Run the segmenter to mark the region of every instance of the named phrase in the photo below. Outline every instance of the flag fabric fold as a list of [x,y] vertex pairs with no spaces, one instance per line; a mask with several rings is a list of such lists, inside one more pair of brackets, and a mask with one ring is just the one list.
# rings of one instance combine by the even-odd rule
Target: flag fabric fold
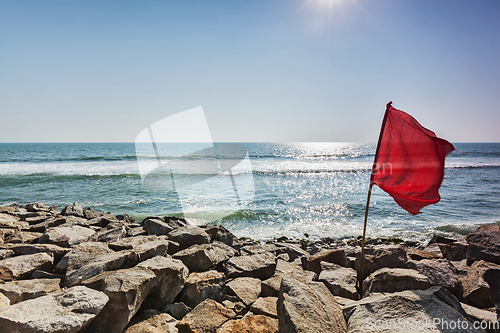
[[377,149],[372,170],[370,186],[376,185],[393,197],[397,204],[413,215],[418,214],[423,207],[439,202],[440,196],[438,191],[444,176],[444,165],[445,157],[451,152],[455,150],[454,146],[449,142],[436,136],[435,133],[423,127],[418,121],[408,114],[400,110],[394,108],[391,101],[387,107],[378,142]]

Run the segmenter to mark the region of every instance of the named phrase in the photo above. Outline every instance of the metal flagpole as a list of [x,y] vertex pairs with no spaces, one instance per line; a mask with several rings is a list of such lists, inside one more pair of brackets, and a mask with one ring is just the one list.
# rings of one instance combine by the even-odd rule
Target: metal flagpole
[[377,163],[381,144],[384,131],[388,116],[389,110],[392,104],[392,101],[387,104],[380,132],[373,164],[371,172],[369,188],[366,205],[363,230],[359,269],[357,273],[357,290],[360,300],[363,296],[362,284],[365,277],[363,273],[364,249],[365,245],[365,241],[367,222],[369,209],[369,205],[373,184],[374,186],[373,179],[375,174],[374,172],[377,168]]

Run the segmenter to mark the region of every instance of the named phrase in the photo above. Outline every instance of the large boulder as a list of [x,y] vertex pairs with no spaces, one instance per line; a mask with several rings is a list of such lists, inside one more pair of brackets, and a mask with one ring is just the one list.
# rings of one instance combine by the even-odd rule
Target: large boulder
[[82,286],[77,286],[65,290],[22,302],[11,306],[0,312],[0,326],[2,333],[37,333],[41,332],[48,333],[74,333],[79,332],[87,326],[100,312],[104,307],[109,299],[104,293]]
[[[400,246],[384,246],[375,249],[370,256],[370,254],[364,255],[363,268],[363,277],[365,278],[377,270],[381,268],[406,268],[407,257],[405,248]],[[355,265],[356,271],[360,272],[360,253],[356,256]]]
[[179,250],[185,249],[195,244],[209,244],[211,240],[210,237],[202,228],[194,226],[185,226],[187,227],[182,227],[174,230],[168,233],[169,238],[173,241],[179,243]]
[[193,308],[206,299],[212,299],[222,303],[225,291],[225,275],[222,273],[213,270],[200,273],[190,273],[182,290],[180,296],[180,301]]
[[79,203],[75,202],[71,205],[69,205],[62,209],[64,210],[61,211],[61,215],[67,215],[81,217],[85,217],[83,210],[83,209]]
[[[60,273],[69,273],[82,267],[86,264],[94,260],[95,258],[104,254],[114,253],[114,251],[110,250],[106,244],[99,242],[85,242],[77,245],[67,252],[57,264],[56,267],[56,271]],[[39,246],[57,246],[52,244],[39,244]]]
[[245,277],[254,277],[263,280],[270,278],[274,274],[276,266],[276,257],[270,253],[263,253],[259,254],[240,256],[230,258],[226,264],[226,275],[228,278]]
[[481,225],[477,230],[468,234],[466,240],[469,245],[467,256],[467,265],[471,266],[474,261],[482,260],[498,264],[500,264],[500,226],[495,224]]
[[407,253],[407,257],[412,260],[432,259],[436,259],[441,258],[443,257],[434,253],[421,250],[414,248],[408,248]]
[[[500,315],[500,267],[495,267],[488,269],[483,275],[483,277],[485,281],[489,286],[491,290],[490,297],[492,301],[495,305],[497,310],[497,313]],[[498,319],[500,320],[500,316],[499,317]]]
[[0,279],[5,280],[9,280],[23,278],[27,278],[36,270],[50,270],[53,265],[54,256],[42,252],[34,254],[17,256],[8,258],[0,261]]
[[215,225],[207,227],[205,231],[209,234],[212,240],[213,241],[217,241],[225,244],[229,246],[233,246],[234,245],[232,244],[237,242],[237,238],[231,232],[221,225]]
[[221,304],[211,299],[207,299],[199,304],[176,325],[180,333],[206,333],[215,332],[217,328],[230,319],[234,318],[236,315],[233,310],[228,309]]
[[236,296],[247,306],[251,305],[251,304],[257,300],[261,292],[261,280],[256,278],[244,277],[240,277],[230,281],[226,283],[226,289],[228,294]]
[[398,268],[383,268],[374,272],[363,281],[363,288],[364,296],[374,292],[396,292],[406,290],[417,290],[430,288],[431,285],[427,277],[415,270]]
[[48,229],[52,227],[56,227],[66,223],[67,222],[66,217],[62,216],[54,216],[56,217],[51,217],[47,219],[42,222],[34,224],[31,224],[29,230],[35,232],[44,232]]
[[166,235],[175,229],[175,228],[170,225],[169,224],[164,222],[160,217],[147,217],[147,218],[143,220],[141,224],[146,232],[150,235],[155,235],[159,236],[162,235]]
[[0,285],[0,293],[4,294],[10,300],[10,304],[15,304],[27,300],[32,299],[52,293],[57,292],[61,290],[60,285],[60,279],[32,279],[26,280],[10,281]]
[[332,263],[345,267],[351,267],[348,261],[344,249],[334,249],[332,250],[323,250],[307,258],[304,257],[305,261],[305,269],[312,271],[319,275],[321,271],[321,261],[325,262]]
[[5,238],[5,242],[7,243],[14,244],[31,244],[37,242],[39,238],[43,235],[42,233],[25,231],[21,231],[15,230],[14,232],[10,234]]
[[186,249],[178,252],[173,255],[173,257],[180,260],[188,267],[191,272],[200,272],[210,270],[218,267],[220,269],[224,263],[234,256],[235,250],[223,243],[217,242],[211,244],[193,245]]
[[459,273],[457,269],[446,259],[425,259],[418,261],[409,261],[407,264],[407,268],[415,270],[424,275],[429,279],[429,283],[436,286],[442,286],[449,290],[451,293],[455,293],[457,290],[459,285],[459,281],[458,277]]
[[[426,332],[430,333],[449,332],[484,332],[472,329],[472,323],[468,321],[468,317],[458,301],[449,291],[442,287],[437,286],[424,290],[407,290],[400,292],[385,294],[377,293],[346,305],[343,310],[349,328],[348,333],[363,333],[368,332],[372,333],[393,332]],[[461,330],[457,327],[457,323],[467,329]],[[450,323],[453,323],[454,327],[450,329]]]
[[443,255],[443,257],[451,261],[459,261],[467,258],[467,254],[469,246],[468,244],[459,242],[452,242],[454,243],[444,244],[440,244],[438,245]]
[[122,333],[132,317],[136,314],[145,298],[149,293],[156,277],[152,270],[139,267],[132,268],[103,273],[82,282],[83,285],[103,292],[108,296],[110,300],[100,313],[91,323],[87,328],[85,332],[100,333]]
[[54,263],[58,263],[63,257],[70,249],[51,244],[9,244],[5,246],[5,247],[12,251],[17,255],[27,255],[39,253],[43,252],[48,254],[54,256]]
[[323,282],[333,295],[351,299],[355,300],[359,299],[356,287],[357,278],[357,274],[355,270],[351,268],[343,267],[339,265],[323,262],[321,264],[322,269],[319,277],[319,281]]
[[277,304],[277,309],[279,321],[279,333],[297,333],[302,332],[328,333],[347,332],[347,327],[342,311],[335,298],[323,284],[319,282],[304,283],[294,279],[289,277],[283,278]]
[[490,292],[491,290],[488,284],[484,279],[484,275],[486,271],[492,268],[498,269],[500,266],[483,260],[475,261],[469,269],[466,278],[462,281],[463,289],[463,296],[467,299],[468,303],[480,308],[484,308],[493,307],[494,305],[490,296]]
[[216,333],[274,333],[278,331],[278,320],[262,315],[252,315],[240,319],[230,320],[226,322],[216,330]]
[[92,229],[76,225],[67,226],[65,224],[60,226],[52,228],[47,229],[39,240],[39,243],[45,243],[54,244],[63,247],[72,247],[81,243],[86,242],[93,241],[97,240],[97,233]]
[[25,230],[29,229],[29,223],[21,221],[20,222],[18,217],[14,216],[8,214],[0,213],[0,228],[5,228],[21,230]]
[[275,274],[270,278],[262,281],[261,286],[261,296],[264,297],[268,296],[277,297],[279,292],[280,287],[282,278],[288,276],[288,277],[292,276],[296,279],[303,282],[309,282],[315,280],[318,276],[312,271],[304,270],[299,266],[293,263],[290,263],[280,259],[278,259],[276,265]]
[[153,309],[161,310],[168,304],[172,303],[177,296],[182,290],[188,276],[189,272],[188,268],[179,260],[168,258],[161,256],[157,256],[138,264],[137,267],[140,267],[152,270],[155,273],[156,277],[151,291],[144,302],[143,307],[147,309]]

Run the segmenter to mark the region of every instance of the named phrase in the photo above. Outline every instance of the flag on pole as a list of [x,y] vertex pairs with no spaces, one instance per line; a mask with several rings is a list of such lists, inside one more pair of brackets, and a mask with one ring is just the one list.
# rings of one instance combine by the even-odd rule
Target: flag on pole
[[376,185],[393,197],[397,204],[413,215],[418,214],[423,207],[439,202],[440,196],[438,191],[444,176],[444,165],[445,157],[451,152],[455,150],[454,146],[449,142],[436,136],[435,133],[423,127],[418,121],[408,114],[391,106],[393,102],[388,102],[372,169],[370,185]]

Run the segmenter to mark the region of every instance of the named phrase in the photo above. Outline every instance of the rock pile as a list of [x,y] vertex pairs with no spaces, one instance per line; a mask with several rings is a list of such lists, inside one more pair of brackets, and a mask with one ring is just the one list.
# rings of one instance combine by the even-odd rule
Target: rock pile
[[380,332],[411,331],[414,325],[426,323],[423,332],[454,332],[449,323],[467,324],[470,332],[494,332],[494,328],[477,325],[496,321],[500,304],[500,226],[486,225],[458,241],[435,236],[426,247],[417,248],[394,241],[370,240],[365,250],[363,295],[357,295],[356,278],[360,257],[359,241],[342,242],[326,239],[315,244],[286,238],[261,243],[246,239],[238,239],[223,227],[172,217],[148,217],[138,224],[127,214],[116,216],[81,207],[77,202],[60,211],[39,203],[0,207],[0,332],[30,332],[137,333],[141,332],[218,333],[254,332],[259,333],[291,333]]

